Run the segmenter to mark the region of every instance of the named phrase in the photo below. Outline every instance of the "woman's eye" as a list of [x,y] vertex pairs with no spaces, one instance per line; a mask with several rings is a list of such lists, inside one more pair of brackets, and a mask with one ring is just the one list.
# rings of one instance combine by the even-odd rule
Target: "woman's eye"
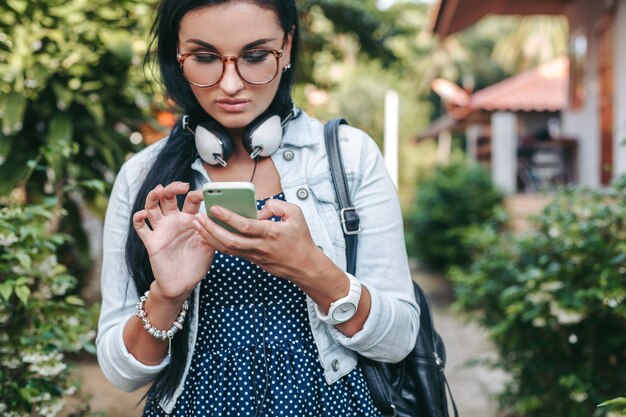
[[214,54],[210,54],[206,53],[207,54],[196,54],[193,56],[195,61],[199,63],[208,63],[221,62],[221,60],[218,56]]
[[254,50],[252,51],[247,52],[241,57],[248,63],[257,63],[266,61],[268,57],[269,54],[270,56],[270,51],[264,50]]

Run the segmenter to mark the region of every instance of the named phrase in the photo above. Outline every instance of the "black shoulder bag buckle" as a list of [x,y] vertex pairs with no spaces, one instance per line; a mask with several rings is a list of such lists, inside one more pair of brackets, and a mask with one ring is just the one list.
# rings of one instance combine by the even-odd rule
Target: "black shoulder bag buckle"
[[[421,309],[420,328],[414,348],[405,359],[395,364],[378,362],[359,355],[359,362],[374,403],[385,416],[404,417],[449,417],[448,402],[446,392],[449,393],[455,417],[458,417],[458,412],[444,373],[446,358],[445,347],[443,341],[435,330],[432,318],[430,305],[426,293],[413,281],[416,300]],[[356,264],[356,256],[359,232],[361,228],[356,208],[352,205],[338,142],[338,129],[340,124],[348,124],[344,119],[333,119],[324,126],[324,134],[332,180],[339,208],[346,246],[347,271],[354,275]]]

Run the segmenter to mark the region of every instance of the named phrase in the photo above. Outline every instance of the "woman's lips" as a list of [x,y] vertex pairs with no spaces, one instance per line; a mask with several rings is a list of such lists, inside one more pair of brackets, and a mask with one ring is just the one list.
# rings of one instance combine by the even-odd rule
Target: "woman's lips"
[[218,106],[225,111],[230,112],[240,112],[244,111],[250,100],[236,99],[230,99],[228,100],[218,100],[217,103]]

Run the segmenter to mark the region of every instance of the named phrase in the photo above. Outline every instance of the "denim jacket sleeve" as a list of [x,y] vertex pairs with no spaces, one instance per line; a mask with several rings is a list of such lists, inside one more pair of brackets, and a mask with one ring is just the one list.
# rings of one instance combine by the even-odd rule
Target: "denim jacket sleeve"
[[138,184],[137,179],[145,168],[143,161],[155,150],[154,146],[139,153],[123,166],[116,178],[110,198],[104,226],[103,247],[103,259],[101,279],[102,302],[96,342],[98,360],[104,374],[113,384],[126,391],[133,391],[152,381],[169,362],[169,356],[160,365],[148,366],[141,363],[128,352],[123,339],[123,330],[125,325],[135,312],[135,304],[138,296],[125,260],[125,246],[129,228],[132,205]]
[[405,246],[402,216],[395,186],[387,172],[382,156],[375,142],[362,131],[343,125],[340,129],[340,144],[351,193],[352,201],[359,215],[362,230],[359,234],[356,269],[355,275],[368,290],[371,296],[371,311],[361,331],[349,338],[330,325],[330,332],[340,344],[366,357],[383,362],[399,362],[413,349],[419,329],[419,308],[415,300]]

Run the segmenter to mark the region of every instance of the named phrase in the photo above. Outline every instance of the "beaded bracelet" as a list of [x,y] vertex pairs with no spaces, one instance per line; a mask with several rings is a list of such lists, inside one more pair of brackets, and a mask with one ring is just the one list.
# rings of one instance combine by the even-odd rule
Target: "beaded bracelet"
[[159,330],[152,325],[145,310],[145,304],[149,294],[149,289],[139,299],[139,301],[136,305],[137,311],[136,316],[140,318],[143,324],[144,329],[146,329],[151,336],[158,340],[164,341],[164,340],[168,339],[168,356],[171,356],[172,339],[177,332],[183,328],[183,323],[185,319],[189,305],[187,300],[183,303],[179,315],[168,330]]

